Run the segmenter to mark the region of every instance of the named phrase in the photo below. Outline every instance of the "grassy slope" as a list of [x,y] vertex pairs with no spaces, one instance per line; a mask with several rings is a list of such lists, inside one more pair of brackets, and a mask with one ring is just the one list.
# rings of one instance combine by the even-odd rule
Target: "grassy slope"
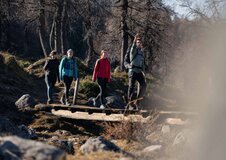
[[[44,65],[45,59],[42,59],[34,63],[24,60],[6,53],[0,53],[0,112],[5,111],[4,115],[6,115],[12,120],[18,124],[25,124],[36,130],[39,135],[39,141],[45,141],[55,135],[56,135],[55,131],[61,129],[70,131],[74,136],[79,138],[77,149],[87,139],[91,136],[96,136],[101,135],[107,138],[111,138],[108,133],[115,131],[114,136],[116,134],[117,144],[125,150],[133,152],[145,145],[147,145],[153,141],[151,141],[147,144],[145,139],[139,140],[135,137],[140,137],[140,133],[134,132],[131,138],[131,133],[132,131],[127,128],[135,128],[131,124],[111,125],[111,124],[86,121],[77,121],[65,119],[54,116],[47,115],[44,113],[36,113],[38,112],[28,113],[18,112],[14,105],[15,101],[22,95],[28,93],[32,94],[37,100],[42,102],[45,98],[45,84],[43,78],[42,66]],[[80,75],[81,79],[79,94],[79,97],[81,101],[88,98],[93,94],[97,87],[96,83],[91,82],[91,70],[87,69],[79,60]],[[117,73],[112,73],[112,79],[109,85],[109,91],[122,95],[126,94],[128,80],[126,73]],[[147,79],[148,83],[148,90],[147,95],[152,98],[153,92],[159,93],[158,103],[163,102],[166,104],[172,103],[167,98],[168,95],[164,95],[164,90],[172,89],[166,86],[161,88],[161,84],[149,75]],[[78,153],[74,156],[69,156],[69,159],[74,159],[75,157],[79,159],[95,159],[96,156],[99,159],[117,159],[122,155],[106,152],[108,153],[98,153],[85,156]],[[153,126],[144,126],[151,129],[147,133],[151,133]],[[69,137],[59,137],[66,140]],[[118,132],[121,128],[123,135]],[[157,133],[157,139],[160,139]],[[135,129],[140,125],[136,125]],[[143,133],[142,129],[138,127],[142,132]]]

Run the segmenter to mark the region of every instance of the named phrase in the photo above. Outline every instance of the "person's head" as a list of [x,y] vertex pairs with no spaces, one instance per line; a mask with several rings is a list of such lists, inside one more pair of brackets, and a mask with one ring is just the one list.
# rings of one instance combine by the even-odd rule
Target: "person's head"
[[50,57],[53,59],[55,59],[57,55],[57,54],[56,50],[55,50],[51,51],[51,53],[49,54],[49,58]]
[[105,50],[101,50],[101,54],[100,57],[103,58],[107,58],[108,56],[108,52]]
[[68,58],[72,58],[74,54],[73,50],[71,49],[70,48],[67,52],[67,56]]
[[142,48],[142,43],[141,38],[137,38],[136,40],[136,44],[137,48]]

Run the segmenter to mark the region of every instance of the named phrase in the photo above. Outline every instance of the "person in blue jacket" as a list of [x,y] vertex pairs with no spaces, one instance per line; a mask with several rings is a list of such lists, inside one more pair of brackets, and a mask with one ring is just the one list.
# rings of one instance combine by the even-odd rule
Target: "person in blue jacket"
[[69,101],[69,91],[71,84],[73,80],[77,80],[78,76],[78,69],[76,60],[73,57],[74,53],[72,49],[69,49],[67,52],[67,56],[66,56],[61,60],[59,68],[59,75],[61,82],[62,80],[65,88],[64,94],[60,100],[61,103],[66,105],[70,105]]

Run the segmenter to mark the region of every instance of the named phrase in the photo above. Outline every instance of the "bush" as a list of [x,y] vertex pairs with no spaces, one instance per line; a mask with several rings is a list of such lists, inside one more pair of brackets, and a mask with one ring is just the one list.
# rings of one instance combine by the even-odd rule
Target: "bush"
[[89,76],[85,77],[84,79],[80,80],[80,87],[79,92],[85,95],[87,99],[88,98],[93,97],[97,96],[97,95],[99,92],[99,88],[97,84],[98,83],[95,83],[91,81],[91,77]]

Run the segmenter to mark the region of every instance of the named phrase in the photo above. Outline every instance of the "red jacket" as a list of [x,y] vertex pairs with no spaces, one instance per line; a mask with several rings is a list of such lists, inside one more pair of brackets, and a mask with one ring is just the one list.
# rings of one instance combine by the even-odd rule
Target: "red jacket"
[[108,59],[106,58],[100,58],[102,59],[98,59],[96,62],[93,74],[93,81],[95,81],[97,77],[102,78],[107,78],[109,83],[110,81],[110,63]]

